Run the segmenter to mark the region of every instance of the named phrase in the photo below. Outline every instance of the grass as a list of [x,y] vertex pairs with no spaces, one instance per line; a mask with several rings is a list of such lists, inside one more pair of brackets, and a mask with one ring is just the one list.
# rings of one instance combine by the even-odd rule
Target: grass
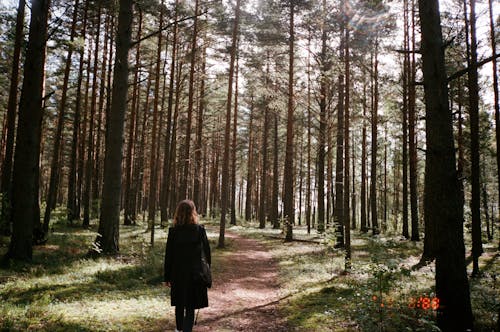
[[[96,226],[86,229],[67,226],[64,220],[56,219],[47,244],[35,248],[33,262],[29,264],[14,263],[7,269],[0,270],[0,331],[148,331],[173,330],[173,311],[170,305],[169,292],[161,283],[167,229],[157,228],[154,249],[149,244],[150,236],[142,226],[120,226],[120,252],[119,256],[88,259],[86,255],[96,235]],[[343,271],[344,265],[343,251],[333,248],[330,233],[322,235],[307,233],[304,227],[294,227],[294,237],[306,241],[285,243],[279,239],[283,232],[279,229],[259,229],[257,224],[238,221],[239,226],[226,225],[228,230],[260,241],[269,249],[279,266],[282,301],[279,308],[292,330],[317,331],[434,331],[434,311],[410,308],[411,300],[426,295],[432,298],[434,283],[434,268],[433,264],[413,272],[409,268],[418,262],[423,244],[402,240],[394,235],[373,237],[352,232],[352,271],[346,275]],[[471,280],[471,295],[477,331],[491,331],[496,321],[500,304],[500,293],[497,280],[500,270],[498,253],[492,244],[487,244],[480,262],[483,276]],[[224,272],[223,258],[235,251],[231,238],[226,238],[226,248],[217,250],[218,221],[205,220],[213,255],[214,275]],[[8,238],[1,238],[0,243],[0,256],[7,251]]]
[[[120,226],[120,256],[88,259],[86,255],[96,235],[96,226],[87,230],[66,226],[61,222],[55,222],[47,244],[35,247],[33,260],[31,264],[14,263],[7,269],[0,270],[0,330],[5,331],[156,331],[173,328],[173,311],[170,306],[169,291],[161,284],[163,271],[163,261],[167,229],[157,228],[155,245],[152,249],[149,242],[150,234],[145,232],[143,227]],[[0,241],[0,256],[6,252],[8,239],[4,238]],[[224,253],[215,250],[214,262],[216,265]],[[208,233],[213,249],[215,233]]]
[[[407,241],[395,235],[374,237],[354,231],[352,235],[352,268],[349,274],[344,273],[344,252],[333,248],[332,233],[321,235],[313,232],[308,236],[305,227],[294,227],[294,237],[312,242],[295,242],[287,243],[275,238],[283,235],[281,231],[269,229],[259,230],[256,223],[250,223],[243,227],[233,227],[231,230],[265,242],[280,265],[281,291],[284,299],[280,307],[292,329],[308,331],[437,331],[435,324],[435,311],[418,309],[414,307],[419,297],[434,298],[434,263],[413,272],[411,267],[419,262],[424,243]],[[485,244],[485,253],[480,259],[482,278],[470,279],[471,289],[471,298],[475,320],[476,331],[493,331],[498,317],[498,310],[500,306],[500,292],[496,279],[500,272],[499,259],[494,244]]]

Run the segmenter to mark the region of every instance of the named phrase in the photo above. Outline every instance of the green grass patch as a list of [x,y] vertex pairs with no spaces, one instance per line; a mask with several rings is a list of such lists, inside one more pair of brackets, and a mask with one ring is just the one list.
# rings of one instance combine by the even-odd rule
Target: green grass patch
[[[150,232],[146,233],[142,226],[120,226],[120,254],[112,257],[106,256],[94,259],[87,258],[88,251],[97,234],[95,225],[88,229],[73,227],[59,221],[52,223],[52,231],[46,244],[35,247],[33,259],[30,264],[13,262],[7,269],[0,270],[0,330],[15,331],[148,331],[170,330],[174,328],[173,310],[170,305],[169,290],[162,285],[163,263],[168,228],[155,228],[155,246],[151,249],[150,240]],[[208,235],[212,248],[214,264],[214,273],[218,273],[216,266],[220,266],[220,259],[231,250],[231,242],[225,251],[215,249],[216,234],[209,230]],[[0,256],[7,251],[7,240],[3,238],[0,247]]]
[[[278,262],[280,270],[281,293],[284,299],[280,305],[281,312],[286,318],[292,330],[310,331],[436,331],[436,313],[432,308],[424,309],[416,307],[419,297],[434,299],[434,263],[413,272],[412,267],[419,262],[423,247],[423,242],[413,242],[405,240],[398,236],[382,235],[374,237],[354,231],[351,236],[352,250],[352,268],[349,274],[344,274],[344,251],[334,248],[333,234],[328,231],[324,234],[318,234],[313,230],[309,235],[304,227],[294,227],[294,238],[302,240],[286,243],[277,237],[283,237],[282,231],[269,228],[260,231],[256,222],[230,228],[231,230],[264,242]],[[496,279],[500,271],[499,258],[492,243],[487,245],[480,261],[481,269],[484,273],[481,278],[471,279],[471,297],[475,321],[475,328],[479,331],[492,331],[496,323],[500,299],[500,289]]]

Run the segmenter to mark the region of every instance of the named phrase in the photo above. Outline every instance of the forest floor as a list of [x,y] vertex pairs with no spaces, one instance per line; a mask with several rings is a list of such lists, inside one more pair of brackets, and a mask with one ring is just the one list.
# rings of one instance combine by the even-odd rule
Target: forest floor
[[[294,233],[295,242],[283,243],[281,230],[268,228],[260,230],[255,223],[227,227],[225,249],[216,248],[218,236],[218,225],[216,221],[203,220],[211,243],[214,286],[209,291],[209,308],[200,310],[195,331],[307,331],[312,332],[335,331],[434,331],[435,313],[431,308],[417,308],[418,298],[433,300],[434,268],[433,263],[416,271],[411,269],[419,260],[423,244],[407,241],[394,234],[374,237],[352,231],[352,270],[345,274],[343,251],[333,248],[334,234],[328,231],[324,234],[307,233],[304,226],[295,226]],[[156,227],[156,242],[152,249],[144,226],[120,226],[120,252],[119,256],[90,259],[85,256],[96,235],[96,224],[89,229],[68,226],[63,217],[58,219],[56,214],[49,240],[45,245],[35,247],[33,261],[29,264],[13,263],[8,269],[0,269],[0,330],[13,331],[174,331],[174,319],[168,289],[162,285],[162,272],[167,228]],[[475,317],[476,331],[493,331],[500,306],[500,290],[497,279],[500,274],[500,258],[494,243],[487,243],[480,264],[482,275],[478,278],[470,279],[472,303]],[[0,238],[0,256],[7,250],[8,238]]]
[[289,331],[288,326],[278,310],[278,305],[280,300],[279,267],[266,246],[256,240],[243,237],[232,232],[227,232],[225,238],[231,242],[231,253],[222,260],[220,266],[216,271],[213,288],[209,290],[209,307],[200,311],[196,331],[204,332],[215,331]]

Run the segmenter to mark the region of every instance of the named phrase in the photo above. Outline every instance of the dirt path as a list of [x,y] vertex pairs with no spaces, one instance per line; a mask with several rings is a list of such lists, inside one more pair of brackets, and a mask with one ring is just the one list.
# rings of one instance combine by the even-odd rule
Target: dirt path
[[198,323],[193,330],[199,332],[218,331],[288,331],[285,320],[279,315],[277,308],[279,298],[280,300],[278,277],[278,266],[264,246],[255,240],[242,237],[233,233],[226,233],[226,238],[232,239],[233,252],[226,256],[221,262],[214,277],[214,285],[209,291],[209,307],[201,310],[198,317]]

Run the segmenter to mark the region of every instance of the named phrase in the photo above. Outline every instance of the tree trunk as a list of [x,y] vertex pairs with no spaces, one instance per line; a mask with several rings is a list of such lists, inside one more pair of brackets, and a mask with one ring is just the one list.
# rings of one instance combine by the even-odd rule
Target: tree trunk
[[94,150],[94,118],[96,105],[97,83],[97,73],[99,48],[100,24],[100,19],[101,7],[99,5],[95,23],[97,31],[96,32],[96,40],[95,45],[93,74],[92,93],[90,111],[90,113],[87,153],[85,181],[85,187],[83,195],[84,207],[84,215],[83,226],[88,227],[90,223],[91,211],[90,212],[91,204],[91,190],[93,175],[93,161],[95,157]]
[[183,155],[183,170],[179,195],[180,200],[189,197],[188,193],[189,173],[191,157],[190,154],[191,132],[192,128],[192,117],[194,102],[194,75],[195,75],[198,35],[198,22],[199,4],[199,0],[196,0],[195,7],[192,41],[190,59],[191,57],[191,65],[189,79],[188,104],[187,115],[186,133],[184,150]]
[[344,154],[344,99],[345,101],[344,92],[344,76],[339,74],[338,81],[338,88],[339,94],[337,112],[337,130],[336,161],[335,190],[334,221],[336,225],[336,247],[340,248],[344,248],[345,244],[344,239],[344,228],[343,224],[344,218],[344,207],[343,203],[344,197]]
[[[403,131],[402,154],[403,180],[402,183],[402,206],[403,210],[402,221],[402,234],[406,239],[410,238],[409,232],[408,189],[408,123],[409,89],[409,84],[412,84],[409,72],[409,57],[408,53],[404,53],[403,74],[403,119],[402,123]],[[408,6],[408,0],[404,0],[404,5],[404,49],[409,50],[409,30],[408,17],[409,13]]]
[[287,128],[284,175],[284,218],[286,226],[285,235],[285,241],[293,241],[294,209],[294,129],[294,40],[295,36],[294,29],[294,24],[295,5],[294,0],[290,0],[289,32],[290,36],[289,41],[289,62],[288,95]]
[[417,147],[416,140],[417,138],[415,129],[416,123],[416,109],[415,105],[416,97],[416,72],[415,49],[415,9],[414,0],[412,0],[411,8],[412,6],[411,14],[412,20],[411,24],[412,28],[412,34],[411,43],[412,57],[409,66],[408,102],[408,120],[409,134],[408,138],[409,142],[409,168],[411,219],[411,241],[420,241],[419,229],[418,206],[418,192],[417,183],[418,179],[417,166]]
[[377,193],[376,189],[377,181],[377,159],[378,143],[377,139],[378,117],[378,40],[376,39],[375,44],[373,69],[374,91],[372,110],[372,123],[371,127],[372,131],[372,141],[371,176],[370,196],[372,228],[372,234],[375,235],[379,233],[378,217],[377,206]]
[[102,253],[115,253],[119,251],[119,228],[120,206],[121,177],[122,171],[121,164],[122,160],[123,138],[125,111],[127,107],[128,75],[129,70],[128,65],[128,55],[131,43],[132,8],[133,4],[133,0],[120,0],[120,4],[117,35],[116,42],[116,56],[113,73],[112,103],[109,116],[109,122],[107,126],[106,139],[106,150],[104,164],[104,179],[101,211],[98,231],[99,235],[95,241],[96,247],[100,249]]
[[[496,54],[496,47],[495,28],[493,15],[493,0],[488,0],[489,8],[490,30],[490,37],[492,53],[492,69],[494,97],[495,123],[496,152],[497,172],[497,206],[500,206],[500,110],[499,101],[498,80],[498,76]],[[500,216],[497,215],[496,219],[498,224],[500,229]],[[499,242],[498,247],[500,251],[500,240]],[[500,316],[498,321],[500,325]]]
[[76,35],[76,27],[78,16],[78,12],[79,0],[75,0],[73,14],[70,36],[69,47],[66,57],[61,100],[59,106],[59,110],[57,122],[57,127],[54,142],[50,176],[48,193],[46,201],[46,205],[43,224],[43,231],[47,234],[48,232],[50,219],[52,208],[55,203],[59,177],[62,151],[61,146],[65,116],[69,77],[71,68],[71,63],[73,51],[73,42]]
[[[366,93],[366,79],[363,82],[363,100],[362,98],[363,106],[362,129],[362,145],[361,168],[361,191],[360,204],[361,208],[360,221],[360,229],[362,233],[366,233],[368,231],[367,222],[367,209],[366,205],[367,197],[366,189],[367,179],[366,169],[367,149],[367,137],[366,128],[367,116],[366,112],[367,108]],[[367,75],[362,75],[365,77]]]
[[253,170],[254,166],[253,157],[253,130],[254,124],[253,126],[254,112],[254,105],[253,94],[250,98],[250,106],[249,104],[250,112],[249,110],[250,116],[248,130],[249,130],[248,147],[247,179],[246,196],[245,211],[245,220],[248,221],[252,219],[252,201],[253,179]]
[[202,58],[201,73],[200,94],[200,99],[198,111],[197,116],[197,131],[196,136],[195,159],[194,182],[193,197],[194,201],[198,206],[198,212],[204,215],[204,205],[202,202],[202,189],[203,185],[202,178],[203,174],[202,169],[203,132],[203,123],[204,113],[206,105],[205,94],[206,68],[206,47],[203,47]]
[[10,84],[6,119],[6,129],[5,156],[3,160],[2,169],[1,187],[0,190],[2,195],[0,223],[0,234],[6,235],[10,235],[12,224],[11,214],[12,204],[11,198],[12,192],[12,169],[14,149],[14,144],[16,128],[17,100],[18,98],[19,72],[19,67],[21,55],[21,45],[23,41],[23,37],[25,10],[25,0],[19,0],[16,22],[16,28],[14,46],[14,51],[12,61],[12,70],[10,80]]
[[[151,231],[151,246],[154,246],[154,233],[156,209],[157,191],[157,177],[158,173],[157,169],[158,165],[156,156],[157,146],[159,144],[157,135],[158,127],[158,119],[160,95],[160,76],[162,45],[163,38],[161,31],[158,35],[158,42],[156,59],[155,76],[153,111],[152,144],[150,156],[150,170],[148,204],[149,202],[148,211],[148,227]],[[162,0],[160,5],[159,30],[162,31],[163,27],[164,0]]]
[[280,221],[278,209],[279,209],[279,159],[278,129],[278,115],[276,111],[274,114],[274,134],[273,159],[273,186],[272,203],[270,217],[274,229],[280,229]]
[[229,181],[229,147],[230,139],[231,117],[231,113],[232,109],[231,106],[233,90],[233,80],[235,63],[237,48],[238,32],[240,9],[240,0],[237,0],[235,10],[235,17],[232,34],[232,42],[230,54],[229,80],[228,85],[228,90],[226,106],[226,113],[225,126],[224,143],[223,162],[222,177],[221,200],[221,216],[219,237],[218,244],[218,248],[224,248],[225,244],[225,227],[227,208],[229,197],[228,187]]
[[23,76],[30,79],[23,80],[19,109],[19,117],[14,158],[12,192],[12,212],[13,232],[6,258],[21,260],[31,260],[35,225],[39,210],[38,199],[39,161],[40,153],[41,127],[43,112],[43,97],[45,54],[46,45],[48,20],[50,0],[33,0],[31,8],[30,30]]
[[328,79],[329,71],[331,66],[327,57],[327,47],[326,14],[326,0],[323,0],[322,7],[322,15],[321,28],[322,32],[321,39],[321,52],[319,56],[320,60],[320,90],[319,105],[320,111],[318,139],[317,180],[318,190],[317,217],[317,231],[322,234],[325,230],[325,190],[324,186],[325,182],[325,138],[327,134],[326,122],[327,112],[327,91],[329,84]]
[[345,152],[344,161],[344,199],[343,203],[344,207],[344,217],[343,221],[345,233],[345,270],[348,271],[351,269],[351,261],[350,218],[350,155],[350,88],[349,90],[350,82],[350,66],[349,43],[349,28],[347,24],[344,25],[345,33],[345,54],[344,58],[345,68],[345,92],[344,115],[344,154]]
[[172,116],[174,93],[174,87],[177,57],[178,27],[177,21],[178,15],[178,0],[176,0],[174,6],[174,23],[173,30],[172,47],[168,94],[167,109],[167,124],[164,155],[163,166],[163,173],[160,197],[161,221],[164,222],[168,220],[169,184],[171,180],[171,174],[170,161],[172,153],[171,144],[173,138],[171,138],[172,126]]
[[470,57],[468,63],[469,70],[468,75],[469,101],[471,146],[471,184],[472,190],[471,203],[472,225],[472,247],[473,269],[472,276],[479,274],[479,265],[478,260],[483,252],[481,234],[480,201],[480,192],[481,188],[480,179],[480,173],[479,128],[479,105],[478,84],[477,61],[476,21],[475,8],[475,0],[470,0],[470,35],[471,39],[470,46]]
[[231,212],[230,223],[232,225],[236,225],[236,160],[237,138],[237,130],[238,108],[238,96],[239,92],[238,89],[239,67],[239,62],[238,41],[237,39],[236,50],[235,84],[234,101],[234,107],[232,139],[231,156],[231,199],[230,214]]
[[465,262],[465,248],[463,240],[463,209],[460,199],[459,183],[456,170],[452,122],[452,113],[448,104],[448,93],[438,0],[419,0],[419,9],[422,39],[422,51],[424,86],[426,110],[426,128],[427,146],[425,171],[424,204],[424,214],[425,220],[430,226],[424,236],[432,235],[431,252],[436,256],[436,295],[440,300],[440,306],[437,313],[438,325],[444,331],[462,331],[466,329],[472,329],[472,315],[468,283]]
[[[78,148],[81,141],[84,141],[84,136],[80,135],[81,118],[82,88],[84,65],[84,47],[82,47],[79,52],[80,57],[79,61],[79,65],[77,85],[75,107],[73,123],[71,154],[69,175],[68,184],[68,200],[67,204],[68,216],[68,220],[71,222],[80,218],[80,203],[81,199],[80,192],[81,186],[78,185],[81,181],[82,173],[78,166],[82,161],[84,157],[82,152],[81,154]],[[88,2],[86,2],[84,9],[84,14],[81,33],[84,40],[86,36],[88,10]]]
[[307,233],[310,234],[311,226],[311,165],[311,147],[312,127],[311,94],[311,63],[310,59],[311,41],[311,29],[309,26],[308,31],[308,41],[307,74],[307,169],[306,192],[306,217]]
[[[139,100],[138,95],[140,87],[139,77],[140,71],[141,45],[139,41],[136,46],[135,62],[134,85],[132,96],[131,111],[129,122],[129,129],[127,151],[125,165],[125,174],[124,225],[131,225],[134,223],[136,216],[133,201],[136,195],[132,193],[132,177],[133,165],[135,164],[133,156],[135,151],[136,137],[136,126],[138,118],[138,108]],[[136,40],[140,41],[142,33],[142,10],[138,6],[138,28]]]
[[[264,108],[264,127],[262,133],[262,152],[261,150],[262,158],[261,180],[260,191],[259,220],[259,228],[265,228],[266,218],[266,201],[265,197],[267,191],[268,165],[268,143],[269,121],[269,104],[270,100],[266,97]],[[266,71],[266,75],[265,84],[267,89],[269,89],[269,53],[267,59]]]

